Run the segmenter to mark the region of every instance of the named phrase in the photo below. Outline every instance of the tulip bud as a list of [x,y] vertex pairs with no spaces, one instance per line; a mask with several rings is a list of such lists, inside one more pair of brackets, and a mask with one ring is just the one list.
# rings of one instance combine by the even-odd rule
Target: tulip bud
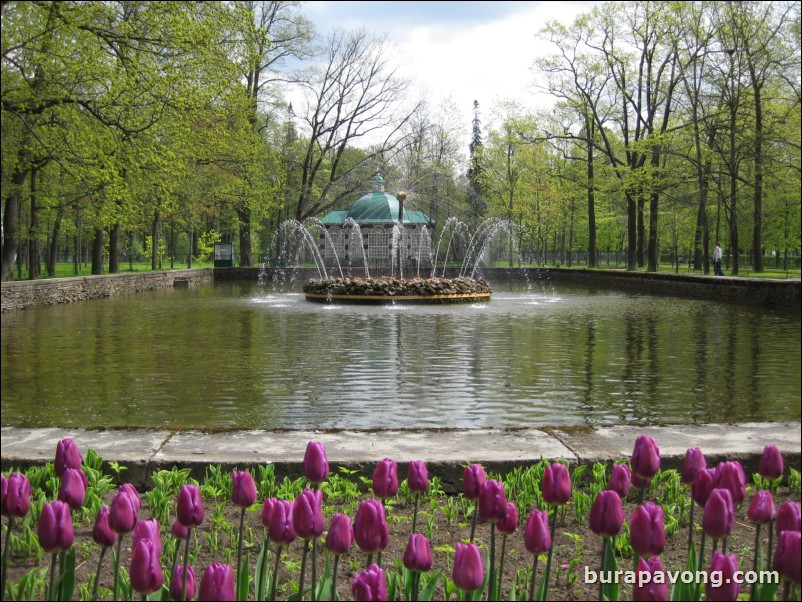
[[189,531],[187,527],[180,522],[177,518],[172,525],[171,531],[171,535],[176,539],[182,540],[186,540],[189,535]]
[[2,510],[2,516],[21,518],[26,516],[30,508],[31,487],[30,482],[26,476],[17,472],[12,472],[7,479],[3,476],[2,491],[2,502],[0,506]]
[[112,529],[119,534],[123,534],[131,531],[134,527],[137,521],[137,511],[135,507],[135,503],[130,494],[121,490],[116,493],[112,499],[110,510],[109,523]]
[[40,544],[45,551],[52,552],[57,549],[66,550],[74,543],[74,531],[70,508],[66,503],[59,501],[54,501],[44,504],[38,523],[38,536]]
[[457,543],[456,547],[452,578],[457,587],[466,592],[472,592],[482,587],[484,580],[484,564],[479,550],[475,542],[471,542],[467,544]]
[[609,490],[602,490],[597,496],[592,506],[590,513],[590,528],[595,534],[606,537],[614,537],[619,533],[624,520],[624,513],[620,498],[616,492]]
[[344,514],[337,514],[333,517],[325,540],[327,549],[334,554],[343,554],[349,551],[353,544],[354,538],[354,533],[352,524],[348,515]]
[[[134,540],[132,547],[132,551],[130,567],[130,579],[131,587],[136,591],[143,594],[150,594],[160,589],[165,581],[160,561],[161,545],[157,545],[155,541],[147,537],[142,537]],[[141,521],[140,524],[150,521]]]
[[112,530],[109,523],[110,507],[101,507],[98,512],[93,530],[93,540],[102,546],[107,547],[111,546],[116,542],[118,537],[116,532]]
[[663,552],[665,545],[664,514],[662,507],[650,501],[636,509],[630,522],[630,541],[635,552],[644,557],[657,556]]
[[611,475],[606,489],[616,492],[621,499],[625,499],[629,492],[631,484],[631,474],[629,466],[626,464],[615,464],[611,470]]
[[727,489],[715,488],[711,493],[704,508],[702,520],[702,526],[705,534],[713,539],[722,539],[728,536],[731,532],[733,526],[734,514],[734,510],[731,493]]
[[80,469],[66,468],[63,474],[60,488],[58,494],[58,500],[67,503],[72,510],[76,510],[82,506],[85,500],[86,493],[85,476]]
[[650,479],[654,477],[659,470],[661,461],[660,456],[659,449],[655,441],[652,437],[642,435],[637,437],[635,443],[631,460],[632,472],[643,479]]
[[773,568],[786,579],[794,583],[799,588],[801,579],[800,575],[802,559],[801,555],[802,535],[799,531],[784,531],[779,534],[773,560]]
[[409,537],[407,546],[403,556],[403,563],[406,568],[412,571],[421,572],[425,572],[431,569],[433,562],[431,547],[429,541],[423,534],[417,533],[412,533]]
[[478,464],[472,464],[464,469],[463,488],[464,497],[469,500],[478,501],[482,484],[487,480],[486,474],[482,466]]
[[761,491],[757,491],[752,499],[747,512],[748,517],[750,521],[756,524],[765,524],[774,519],[775,509],[773,498],[770,491],[765,490]]
[[150,540],[154,545],[155,552],[160,556],[162,551],[162,545],[160,533],[160,525],[156,519],[139,521],[134,528],[132,536],[134,541],[145,539]]
[[352,581],[352,593],[355,601],[383,601],[387,600],[387,594],[386,577],[384,571],[375,564],[371,564],[368,569],[357,574]]
[[[708,580],[706,587],[706,599],[710,601],[726,601],[737,600],[740,589],[740,585],[738,581],[735,577],[735,573],[739,571],[738,560],[735,554],[723,554],[720,550],[716,550],[711,558],[710,573],[716,572],[720,577],[720,584],[717,588],[712,580]],[[715,582],[719,584],[719,578]]]
[[265,527],[269,527],[270,521],[270,517],[272,516],[273,510],[278,500],[275,498],[266,498],[263,503],[261,514],[261,518],[262,522]]
[[303,463],[304,473],[305,477],[313,484],[321,483],[327,479],[329,474],[329,465],[324,445],[322,442],[310,441],[307,445]]
[[740,462],[735,461],[719,463],[715,469],[713,481],[713,488],[723,488],[729,490],[734,505],[738,505],[745,499],[746,483],[745,474]]
[[784,461],[781,453],[776,445],[767,445],[764,448],[758,467],[758,473],[763,477],[767,479],[776,479],[782,476],[784,471]]
[[542,485],[542,493],[544,501],[549,504],[561,505],[567,502],[571,497],[571,492],[572,486],[570,477],[566,466],[558,462],[555,462],[545,468]]
[[800,502],[786,501],[780,507],[776,515],[775,530],[777,535],[784,531],[798,531],[802,530],[802,514]]
[[499,481],[493,480],[487,480],[481,487],[479,501],[479,516],[483,522],[494,524],[506,516],[507,506],[506,494],[503,486]]
[[325,527],[322,509],[322,492],[318,490],[304,489],[296,498],[293,504],[292,514],[293,518],[293,525],[297,536],[303,539],[309,539],[319,537],[323,532]]
[[232,503],[241,508],[247,508],[254,504],[256,500],[257,494],[256,486],[250,473],[246,471],[233,471],[232,476]]
[[547,552],[552,546],[548,512],[544,510],[533,509],[530,514],[524,532],[524,539],[526,550],[533,554],[539,554]]
[[688,485],[692,485],[696,479],[698,472],[702,469],[707,468],[706,460],[702,452],[699,448],[687,448],[685,458],[681,474],[681,482]]
[[496,523],[497,529],[502,533],[509,535],[513,534],[517,528],[518,518],[518,513],[516,504],[508,501],[506,514],[504,518]]
[[399,487],[397,475],[397,463],[390,459],[385,458],[378,465],[373,474],[372,482],[374,495],[384,499],[394,496],[397,492]]
[[357,512],[354,523],[354,534],[356,543],[361,550],[367,553],[374,553],[386,548],[389,542],[389,537],[384,508],[380,501],[375,499],[368,499],[360,503]]
[[274,505],[270,517],[268,531],[269,538],[275,543],[279,545],[289,545],[295,540],[297,536],[294,529],[292,513],[293,511],[293,504],[286,500],[277,500]]
[[694,500],[699,506],[704,507],[713,488],[714,473],[713,470],[707,469],[700,469],[697,474],[696,480],[692,483],[692,496]]
[[412,492],[419,493],[423,493],[428,489],[429,481],[427,468],[424,462],[419,460],[409,462],[407,480],[409,488]]
[[55,473],[58,477],[62,477],[66,469],[69,468],[80,470],[82,465],[82,457],[73,439],[67,438],[58,442],[54,464]]
[[169,591],[172,600],[190,600],[195,596],[196,590],[196,577],[193,567],[189,566],[187,570],[186,591],[183,590],[184,584],[184,567],[181,565],[176,565],[173,571]]
[[204,510],[199,487],[195,485],[182,485],[179,491],[177,506],[177,517],[186,527],[196,527],[203,523],[204,515]]
[[199,601],[232,601],[236,599],[233,567],[219,562],[216,562],[206,568],[201,580],[199,591]]
[[[653,556],[647,560],[641,557],[638,562],[635,581],[632,588],[633,600],[637,602],[660,601],[664,601],[668,600],[667,580],[665,576],[665,572],[659,556]],[[641,573],[649,573],[648,577],[645,575],[641,576]],[[662,573],[662,576],[656,577],[657,573]]]

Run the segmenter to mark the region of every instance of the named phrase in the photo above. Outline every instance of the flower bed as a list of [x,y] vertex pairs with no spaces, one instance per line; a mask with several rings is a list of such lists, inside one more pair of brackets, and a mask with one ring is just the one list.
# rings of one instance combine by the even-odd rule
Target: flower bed
[[[116,478],[101,473],[102,460],[90,449],[83,458],[70,438],[60,442],[53,464],[3,475],[2,512],[9,519],[4,532],[5,599],[131,599],[180,599],[182,590],[199,599],[297,599],[300,588],[304,599],[431,599],[666,599],[673,594],[669,581],[686,569],[695,574],[693,581],[674,585],[673,599],[733,599],[738,595],[760,599],[800,599],[800,474],[785,467],[775,446],[767,446],[758,473],[748,482],[738,462],[724,462],[708,469],[700,449],[689,449],[683,471],[661,470],[658,445],[648,437],[638,437],[631,457],[610,465],[569,467],[559,462],[544,461],[503,475],[487,474],[480,465],[466,465],[462,494],[447,497],[422,462],[410,462],[408,475],[398,475],[396,463],[387,458],[377,466],[372,479],[358,478],[343,469],[331,473],[322,442],[309,442],[304,460],[305,479],[277,481],[269,464],[253,472],[226,473],[211,465],[202,483],[192,480],[186,468],[152,474],[153,487],[140,494],[127,484],[118,466]],[[779,583],[758,585],[725,583],[735,570],[778,569]],[[618,583],[600,583],[601,570],[620,570]]]

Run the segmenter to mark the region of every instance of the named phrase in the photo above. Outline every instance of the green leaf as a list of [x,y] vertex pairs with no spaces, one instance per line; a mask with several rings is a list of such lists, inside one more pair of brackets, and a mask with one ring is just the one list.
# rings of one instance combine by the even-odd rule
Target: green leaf
[[[237,600],[248,600],[249,596],[250,576],[249,571],[245,568],[240,568],[239,573],[237,576],[236,593]],[[249,555],[246,555],[243,567],[249,567]]]
[[440,579],[443,572],[442,570],[438,570],[435,574],[430,577],[429,578],[425,586],[420,590],[418,598],[420,602],[427,602],[432,599],[433,594],[438,582]]
[[[616,575],[618,568],[617,560],[614,551],[614,546],[610,540],[605,547],[604,569],[608,575]],[[610,579],[611,583],[603,584],[602,594],[605,599],[612,602],[617,602],[619,598],[620,588],[617,579]]]

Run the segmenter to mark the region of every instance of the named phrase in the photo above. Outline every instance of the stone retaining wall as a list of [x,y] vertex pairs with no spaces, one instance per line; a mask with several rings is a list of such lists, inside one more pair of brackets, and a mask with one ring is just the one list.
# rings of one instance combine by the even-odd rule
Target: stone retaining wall
[[188,286],[198,282],[208,282],[213,280],[215,274],[211,268],[135,273],[18,281],[2,283],[2,312],[19,309],[79,301],[175,286]]

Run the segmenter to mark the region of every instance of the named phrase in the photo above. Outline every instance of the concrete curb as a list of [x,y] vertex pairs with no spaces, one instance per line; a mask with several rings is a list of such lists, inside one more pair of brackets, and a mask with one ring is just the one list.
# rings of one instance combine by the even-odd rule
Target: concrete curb
[[122,478],[140,489],[147,489],[150,474],[161,469],[190,468],[195,478],[202,478],[208,465],[220,465],[225,469],[252,467],[266,463],[275,465],[277,477],[302,475],[302,463],[307,441],[324,441],[333,472],[343,467],[369,476],[377,463],[386,456],[399,462],[400,475],[406,476],[406,462],[424,459],[432,476],[438,476],[446,493],[460,491],[463,465],[476,461],[491,471],[502,473],[546,459],[564,458],[574,465],[601,462],[607,463],[630,456],[637,435],[651,435],[660,447],[663,469],[681,467],[687,447],[700,447],[711,465],[726,459],[740,460],[750,474],[755,471],[765,444],[777,444],[789,466],[802,470],[802,424],[796,422],[764,423],[659,426],[655,427],[631,426],[529,429],[324,431],[243,431],[215,432],[152,430],[98,430],[3,427],[1,431],[0,464],[3,470],[22,469],[52,461],[58,441],[68,437],[74,439],[83,455],[91,448],[107,463],[116,462],[125,467]]

